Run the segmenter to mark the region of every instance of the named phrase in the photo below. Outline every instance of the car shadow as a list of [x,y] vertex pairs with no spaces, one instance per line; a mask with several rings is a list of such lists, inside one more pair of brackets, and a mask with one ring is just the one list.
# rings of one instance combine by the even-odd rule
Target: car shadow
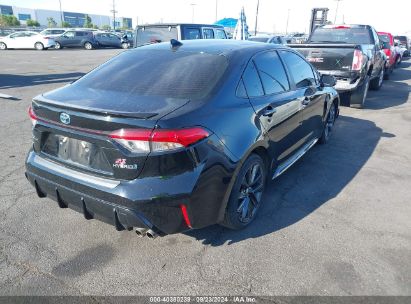
[[371,121],[345,116],[340,116],[335,126],[331,140],[327,145],[317,145],[300,160],[280,177],[268,183],[263,199],[263,203],[256,219],[249,227],[239,231],[233,231],[216,225],[212,227],[185,232],[187,235],[212,246],[219,246],[227,243],[231,244],[252,238],[256,238],[271,234],[295,224],[337,196],[355,177],[373,153],[381,137],[391,138],[396,135],[385,133]]
[[27,75],[1,74],[0,75],[0,89],[5,89],[32,86],[49,84],[60,83],[68,83],[76,80],[86,73],[74,72],[72,73],[53,74]]
[[401,71],[397,70],[393,75],[392,73],[390,80],[384,81],[383,85],[379,91],[369,91],[368,94],[364,109],[373,110],[380,110],[395,107],[403,104],[407,102],[409,97],[410,85],[401,81],[411,79],[411,70],[403,70]]

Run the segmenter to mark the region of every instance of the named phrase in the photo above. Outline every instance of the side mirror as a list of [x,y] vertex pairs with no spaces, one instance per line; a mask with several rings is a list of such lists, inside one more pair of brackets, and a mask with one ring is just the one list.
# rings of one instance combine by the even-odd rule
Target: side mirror
[[336,84],[336,80],[334,76],[330,75],[323,74],[325,75],[321,75],[321,80],[320,78],[321,84],[321,86],[326,87],[334,87]]
[[395,45],[397,48],[398,44],[399,43],[394,43],[394,47]]

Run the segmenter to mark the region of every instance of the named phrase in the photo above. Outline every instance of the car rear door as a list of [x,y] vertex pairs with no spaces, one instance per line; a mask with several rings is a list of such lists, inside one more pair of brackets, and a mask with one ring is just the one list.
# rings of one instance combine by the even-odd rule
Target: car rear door
[[202,29],[203,33],[203,39],[213,39],[215,38],[213,29],[211,28],[204,28]]
[[313,68],[303,57],[292,51],[286,50],[281,50],[280,54],[290,74],[296,89],[297,95],[302,112],[302,126],[301,130],[304,143],[319,137],[322,131],[323,125],[323,119],[326,96],[322,90],[318,78],[318,74],[314,72]]
[[111,34],[107,34],[109,41],[109,45],[112,47],[121,47],[121,40],[117,35]]
[[284,160],[300,146],[301,136],[300,124],[302,119],[301,110],[301,103],[291,85],[282,62],[277,52],[275,50],[257,54],[249,63],[243,75],[243,79],[248,96],[257,116],[268,135],[271,146],[270,152],[272,157],[280,162]]

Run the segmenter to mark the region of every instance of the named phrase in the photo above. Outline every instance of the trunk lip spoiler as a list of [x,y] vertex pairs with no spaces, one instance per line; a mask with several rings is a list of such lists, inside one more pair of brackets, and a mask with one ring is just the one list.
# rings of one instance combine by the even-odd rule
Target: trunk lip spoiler
[[105,109],[85,107],[68,106],[67,104],[53,100],[48,99],[43,96],[44,95],[40,95],[34,98],[33,97],[33,102],[37,104],[40,107],[45,106],[45,107],[49,106],[53,107],[54,105],[62,109],[60,110],[77,111],[97,115],[104,116],[108,116],[128,118],[145,119],[149,119],[158,115],[160,113],[140,112],[133,112],[113,111]]

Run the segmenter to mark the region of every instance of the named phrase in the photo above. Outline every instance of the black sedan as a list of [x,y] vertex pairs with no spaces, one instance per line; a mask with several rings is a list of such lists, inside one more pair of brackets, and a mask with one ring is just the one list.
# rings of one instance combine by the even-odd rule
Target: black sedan
[[293,164],[317,142],[326,143],[339,112],[339,96],[332,87],[336,81],[330,76],[322,76],[298,53],[284,46],[238,41],[186,41],[182,43],[174,40],[169,43],[156,44],[127,51],[120,54],[70,85],[35,97],[29,110],[29,114],[33,123],[33,144],[26,161],[26,175],[40,197],[50,197],[62,208],[69,207],[83,213],[86,219],[96,218],[112,224],[119,230],[134,230],[140,235],[146,235],[150,238],[208,226],[217,223],[233,229],[243,228],[254,220],[262,203],[262,196],[267,180],[276,178]]

